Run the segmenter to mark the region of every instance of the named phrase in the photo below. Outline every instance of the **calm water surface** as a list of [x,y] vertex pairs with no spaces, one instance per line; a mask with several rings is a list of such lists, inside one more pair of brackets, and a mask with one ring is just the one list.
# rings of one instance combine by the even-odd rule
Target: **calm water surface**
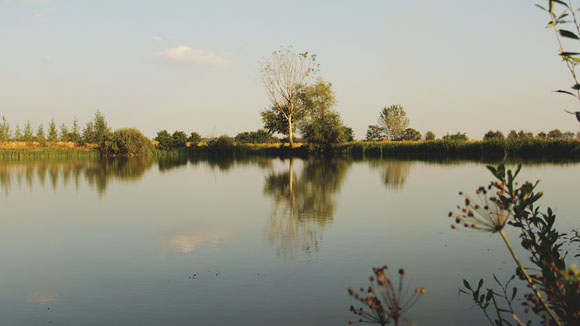
[[[425,286],[428,292],[407,316],[420,325],[486,325],[485,319],[466,297],[457,297],[462,278],[492,280],[492,273],[505,280],[514,272],[514,265],[500,238],[491,234],[451,231],[447,212],[460,202],[458,190],[471,191],[492,179],[482,163],[443,164],[412,161],[283,160],[258,158],[242,161],[202,161],[183,159],[160,160],[126,159],[106,161],[17,162],[0,164],[0,325],[346,325],[352,317],[347,308],[356,302],[347,295],[347,286],[366,287],[372,266],[405,267],[410,287]],[[525,164],[521,179],[541,179],[540,188],[546,193],[540,204],[555,207],[561,232],[578,227],[577,195],[579,191],[580,164]],[[510,234],[516,244],[516,234]]]

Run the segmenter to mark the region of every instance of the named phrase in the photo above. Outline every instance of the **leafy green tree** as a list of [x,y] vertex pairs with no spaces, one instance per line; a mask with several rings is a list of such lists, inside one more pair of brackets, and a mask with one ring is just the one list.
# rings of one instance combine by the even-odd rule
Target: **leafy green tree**
[[188,137],[187,141],[193,144],[196,144],[202,141],[202,138],[200,134],[196,132],[191,132],[190,136]]
[[168,130],[163,130],[158,132],[156,137],[153,139],[158,142],[157,148],[161,150],[169,150],[173,148],[173,139],[171,135],[166,131]]
[[555,129],[548,132],[547,137],[550,138],[554,139],[556,138],[560,138],[562,137],[562,133],[559,129]]
[[539,132],[536,137],[537,138],[543,139],[547,138],[547,134],[546,133],[542,131],[543,132]]
[[345,128],[339,114],[335,111],[331,109],[336,102],[331,83],[318,79],[316,83],[310,86],[302,86],[299,93],[299,105],[304,108],[307,114],[305,118],[299,125],[302,135],[308,142],[311,147],[318,151],[327,151],[337,144],[346,140],[344,132]]
[[385,108],[380,112],[379,120],[379,124],[383,129],[384,134],[387,139],[392,140],[401,140],[405,130],[409,124],[409,120],[406,116],[406,113],[401,105],[393,105]]
[[413,141],[417,141],[421,139],[422,137],[421,133],[418,131],[412,128],[406,128],[402,135],[402,139],[401,140]]
[[112,132],[108,126],[104,116],[99,110],[97,110],[94,117],[92,121],[88,122],[83,132],[82,139],[87,143],[100,144],[103,140],[105,136]]
[[468,139],[466,133],[457,132],[456,134],[448,134],[442,137],[442,140],[447,141],[467,141]]
[[343,126],[343,132],[345,141],[350,142],[354,140],[354,132],[352,128],[345,126]]
[[65,123],[62,123],[60,127],[60,141],[65,142],[71,141],[70,140],[69,131]]
[[36,137],[36,141],[41,142],[39,143],[44,143],[46,142],[46,138],[44,130],[43,124],[41,123],[38,128],[37,130]]
[[122,128],[124,129],[119,129],[112,133],[109,133],[105,135],[103,140],[100,145],[100,152],[107,155],[136,155],[145,153],[147,144],[149,141],[140,131],[134,128]]
[[235,141],[239,143],[252,143],[256,144],[271,143],[275,143],[279,140],[268,131],[263,129],[257,131],[245,132],[238,133],[235,138]]
[[2,122],[0,125],[0,141],[9,141],[10,139],[10,127],[5,117],[3,115],[2,118]]
[[53,118],[49,124],[48,139],[48,141],[53,142],[59,141],[58,140],[58,131]]
[[508,134],[507,139],[513,139],[518,138],[518,135],[516,131],[515,130],[511,130]]
[[425,134],[425,139],[426,141],[430,141],[435,140],[436,136],[435,135],[432,131],[427,131]]
[[71,131],[68,134],[68,141],[70,141],[78,144],[81,143],[82,139],[80,132],[80,129],[77,118],[73,122],[73,126]]
[[13,139],[17,141],[21,141],[23,137],[22,132],[18,124],[17,123]]
[[562,133],[562,138],[569,139],[573,139],[574,137],[574,133],[570,131],[567,131]]
[[[290,144],[293,148],[293,139],[294,125],[300,122],[301,112],[299,112],[305,108],[297,103],[299,99],[300,88],[308,83],[309,79],[318,71],[318,65],[316,61],[316,56],[307,52],[295,54],[290,47],[283,48],[272,53],[272,56],[261,64],[261,74],[264,85],[273,104],[271,108],[272,112],[266,114],[262,113],[262,118],[274,118],[279,113],[283,116]],[[271,133],[273,130],[265,126]],[[269,124],[265,119],[265,125]]]
[[502,132],[498,130],[499,131],[494,131],[490,130],[484,135],[483,140],[500,139],[505,139],[505,138]]
[[34,141],[34,137],[32,127],[30,121],[28,121],[25,125],[23,132],[23,134],[22,139],[27,142],[31,142]]
[[366,141],[380,141],[384,140],[384,134],[383,130],[380,126],[376,125],[369,125],[367,130],[366,137]]
[[187,138],[188,138],[185,132],[181,131],[175,131],[172,135],[172,147],[174,148],[185,147],[187,142]]

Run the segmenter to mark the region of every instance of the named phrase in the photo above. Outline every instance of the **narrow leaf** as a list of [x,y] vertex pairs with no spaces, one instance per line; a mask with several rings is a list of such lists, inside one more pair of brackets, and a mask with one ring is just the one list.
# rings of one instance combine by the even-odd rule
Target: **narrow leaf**
[[561,30],[563,29],[559,30],[558,31],[560,35],[560,36],[573,39],[580,39],[577,35],[572,32],[567,30]]
[[464,285],[467,289],[472,290],[470,285],[464,278],[463,283]]
[[553,91],[555,92],[567,94],[572,96],[576,97],[576,95],[569,91],[561,90],[555,90],[557,91]]

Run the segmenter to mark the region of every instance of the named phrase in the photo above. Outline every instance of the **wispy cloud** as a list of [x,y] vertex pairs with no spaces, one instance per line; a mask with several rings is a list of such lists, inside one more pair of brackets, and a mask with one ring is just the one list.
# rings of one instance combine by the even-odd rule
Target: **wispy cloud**
[[170,48],[163,51],[156,52],[154,55],[155,59],[171,63],[185,65],[197,68],[228,68],[232,63],[227,59],[217,55],[211,51],[194,49],[183,45],[174,48]]

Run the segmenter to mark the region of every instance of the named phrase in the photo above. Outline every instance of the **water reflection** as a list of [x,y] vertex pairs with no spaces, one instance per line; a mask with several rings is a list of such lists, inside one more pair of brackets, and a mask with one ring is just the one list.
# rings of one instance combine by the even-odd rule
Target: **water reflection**
[[414,163],[411,161],[387,160],[388,161],[383,160],[379,161],[369,161],[369,165],[371,169],[378,169],[380,172],[381,178],[386,187],[392,189],[402,189],[409,175],[411,167]]
[[274,199],[274,208],[267,222],[265,237],[270,246],[274,247],[278,256],[294,257],[300,249],[306,254],[318,251],[322,238],[322,231],[327,224],[332,221],[336,205],[335,195],[340,188],[350,165],[349,161],[333,159],[328,160],[311,159],[304,162],[304,167],[298,177],[294,169],[294,159],[290,158],[287,171],[277,173],[273,172],[265,178],[264,193]]
[[66,188],[72,185],[78,190],[82,179],[97,190],[100,195],[104,194],[111,180],[118,180],[126,182],[133,182],[140,179],[145,173],[153,165],[154,161],[149,158],[119,158],[115,159],[89,160],[59,161],[25,161],[4,163],[0,164],[0,187],[7,195],[14,185],[14,180],[20,188],[25,181],[27,187],[32,190],[35,185],[40,185],[43,189],[48,184],[56,191],[59,186]]

